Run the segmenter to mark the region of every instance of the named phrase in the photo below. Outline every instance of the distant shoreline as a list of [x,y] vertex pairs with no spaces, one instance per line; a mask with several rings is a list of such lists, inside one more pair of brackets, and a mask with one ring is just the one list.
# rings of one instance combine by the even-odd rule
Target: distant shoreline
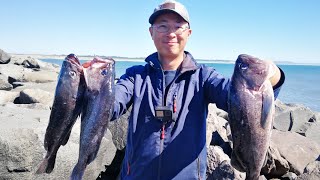
[[[38,54],[21,54],[9,53],[13,56],[22,58],[27,57],[32,57],[38,59],[59,59],[64,60],[64,59],[67,55],[61,54],[63,55],[59,55],[53,54],[54,55]],[[145,57],[127,57],[115,56],[111,56],[97,55],[97,56],[104,57],[110,57],[117,61],[131,61],[144,62]],[[278,65],[303,65],[316,66],[320,66],[320,63],[297,63],[289,61],[273,61]],[[233,64],[236,62],[233,60],[223,60],[205,59],[195,59],[199,62],[216,63],[229,64]],[[79,59],[84,60],[92,60],[95,56],[89,55],[77,55]]]

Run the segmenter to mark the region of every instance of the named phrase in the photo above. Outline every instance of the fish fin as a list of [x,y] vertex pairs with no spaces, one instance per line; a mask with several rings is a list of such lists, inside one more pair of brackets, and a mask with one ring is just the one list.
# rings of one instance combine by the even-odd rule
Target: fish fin
[[89,164],[95,159],[98,152],[98,149],[97,151],[93,153],[90,155],[89,155],[88,159],[87,164]]
[[41,163],[39,166],[39,167],[36,172],[36,174],[40,174],[45,173],[48,165],[48,160],[46,157]]
[[70,180],[81,180],[85,170],[86,166],[82,167],[81,166],[79,162],[78,162],[74,168],[73,169],[72,173],[70,177]]
[[71,131],[71,129],[66,135],[63,141],[62,142],[63,147],[65,145],[66,145],[70,137]]
[[246,172],[245,168],[241,162],[240,163],[238,156],[234,153],[236,152],[232,151],[231,158],[231,165],[236,169],[241,172]]
[[274,103],[273,94],[271,94],[266,91],[265,90],[262,94],[262,99],[261,120],[260,122],[263,129],[267,128],[267,126],[269,118],[272,114],[272,106],[274,106]]
[[43,160],[39,166],[38,171],[37,169],[36,174],[48,173],[46,174],[48,174],[52,172],[54,168],[55,163],[56,155],[54,155],[48,158],[49,157],[47,157]]

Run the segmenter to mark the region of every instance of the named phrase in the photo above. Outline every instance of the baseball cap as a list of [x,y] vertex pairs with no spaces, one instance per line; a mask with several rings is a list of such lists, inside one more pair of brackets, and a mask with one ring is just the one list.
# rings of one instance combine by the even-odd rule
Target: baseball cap
[[190,25],[189,15],[187,9],[180,3],[174,0],[166,0],[155,8],[153,13],[149,18],[149,23],[152,24],[153,24],[157,17],[163,13],[168,12],[173,12],[179,15]]

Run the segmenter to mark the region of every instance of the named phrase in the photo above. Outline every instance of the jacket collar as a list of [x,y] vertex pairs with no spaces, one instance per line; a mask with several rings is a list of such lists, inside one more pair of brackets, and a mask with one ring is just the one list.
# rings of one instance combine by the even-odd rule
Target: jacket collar
[[[199,68],[199,66],[193,57],[189,52],[185,51],[184,50],[185,55],[184,59],[179,69],[181,73],[183,73],[187,71],[195,70]],[[150,66],[156,69],[162,70],[160,62],[158,58],[158,53],[156,52],[148,56],[145,60]]]

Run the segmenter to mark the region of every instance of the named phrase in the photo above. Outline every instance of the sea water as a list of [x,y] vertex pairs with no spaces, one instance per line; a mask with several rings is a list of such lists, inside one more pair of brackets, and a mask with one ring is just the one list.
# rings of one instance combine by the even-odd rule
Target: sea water
[[[290,103],[301,104],[305,106],[310,108],[311,110],[320,112],[320,65],[301,65],[293,64],[276,64],[285,72],[285,82],[281,89],[278,99],[285,103]],[[234,64],[230,63],[219,63],[212,61],[198,61],[199,64],[204,64],[208,66],[213,67],[220,73],[226,77],[231,77],[234,68]],[[119,77],[125,73],[126,69],[132,66],[137,65],[144,65],[145,63],[142,59],[134,61],[130,60],[126,61],[127,60],[116,61],[116,77]],[[57,64],[61,66],[63,60],[59,59],[42,59],[43,61]],[[81,64],[86,61],[81,60]]]

